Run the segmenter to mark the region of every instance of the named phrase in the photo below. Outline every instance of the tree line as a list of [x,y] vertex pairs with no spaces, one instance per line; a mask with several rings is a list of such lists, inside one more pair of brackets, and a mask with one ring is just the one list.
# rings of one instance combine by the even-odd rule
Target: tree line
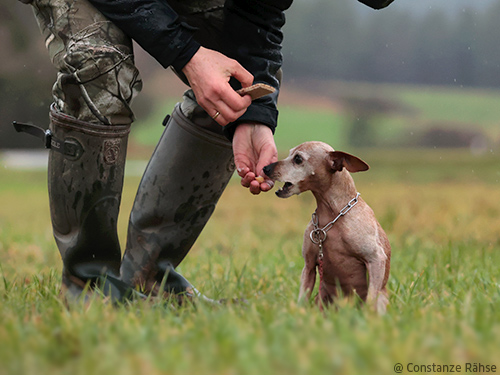
[[[310,78],[328,80],[333,79],[338,80],[488,87],[500,87],[500,1],[496,1],[479,11],[464,9],[451,16],[445,11],[438,9],[416,14],[407,8],[393,6],[381,11],[359,12],[364,6],[354,0],[296,0],[287,14],[283,52],[285,58],[284,69],[286,78]],[[0,147],[12,147],[14,143],[9,124],[13,119],[46,122],[48,106],[51,100],[50,90],[56,74],[50,63],[30,6],[20,3],[0,0],[0,117],[3,121],[0,130]],[[162,68],[152,58],[144,72]],[[26,144],[27,140],[16,137],[21,143]]]
[[465,8],[444,10],[436,9],[414,15],[410,9],[392,5],[384,10],[365,13],[358,10],[359,4],[354,1],[309,0],[294,2],[287,20],[284,48],[287,75],[297,77],[382,82],[491,87],[500,87],[500,1],[493,2],[479,10]]

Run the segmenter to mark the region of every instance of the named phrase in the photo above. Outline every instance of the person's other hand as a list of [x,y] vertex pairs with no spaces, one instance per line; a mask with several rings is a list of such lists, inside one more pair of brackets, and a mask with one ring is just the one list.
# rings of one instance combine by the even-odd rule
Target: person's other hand
[[[249,189],[252,194],[269,191],[274,185],[273,181],[266,177],[262,170],[267,165],[277,161],[277,151],[273,135],[270,128],[261,124],[250,124],[242,123],[237,126],[233,139],[233,150],[236,168],[239,176],[241,177],[241,184]],[[260,176],[266,179],[261,183],[255,179]]]
[[253,82],[253,75],[246,70],[235,60],[231,59],[216,51],[201,47],[183,69],[183,73],[185,74],[196,97],[198,104],[218,123],[223,126],[238,119],[246,110],[251,103],[251,97],[248,95],[241,96],[230,86],[229,81],[232,76],[239,81],[243,87],[249,87]]

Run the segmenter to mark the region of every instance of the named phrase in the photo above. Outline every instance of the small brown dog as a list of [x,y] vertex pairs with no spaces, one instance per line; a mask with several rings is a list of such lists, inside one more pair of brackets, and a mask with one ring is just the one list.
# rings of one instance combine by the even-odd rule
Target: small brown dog
[[264,167],[264,173],[273,180],[285,182],[284,186],[276,192],[278,197],[285,198],[310,190],[316,198],[317,208],[305,232],[302,254],[306,263],[302,272],[299,299],[310,298],[316,279],[316,269],[318,268],[320,276],[319,292],[316,301],[320,306],[331,303],[337,295],[339,287],[344,295],[351,295],[355,293],[380,313],[384,313],[388,302],[386,286],[390,269],[391,248],[385,233],[376,219],[372,210],[358,194],[350,172],[366,171],[370,168],[364,161],[352,155],[338,151],[323,142],[306,142],[291,150],[289,156],[285,159]]

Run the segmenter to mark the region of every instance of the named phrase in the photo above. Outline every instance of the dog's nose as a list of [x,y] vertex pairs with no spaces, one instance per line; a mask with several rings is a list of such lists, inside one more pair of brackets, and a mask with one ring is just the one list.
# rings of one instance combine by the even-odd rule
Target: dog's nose
[[263,168],[263,172],[269,177],[270,177],[270,174],[272,170],[272,164],[271,164],[269,165],[268,165]]

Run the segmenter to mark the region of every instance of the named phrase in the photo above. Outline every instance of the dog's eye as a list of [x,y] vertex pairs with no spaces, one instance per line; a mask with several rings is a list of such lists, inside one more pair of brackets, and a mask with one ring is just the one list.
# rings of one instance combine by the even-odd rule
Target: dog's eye
[[294,159],[294,163],[296,164],[300,164],[304,161],[303,160],[301,156],[297,154],[298,155],[295,155]]

